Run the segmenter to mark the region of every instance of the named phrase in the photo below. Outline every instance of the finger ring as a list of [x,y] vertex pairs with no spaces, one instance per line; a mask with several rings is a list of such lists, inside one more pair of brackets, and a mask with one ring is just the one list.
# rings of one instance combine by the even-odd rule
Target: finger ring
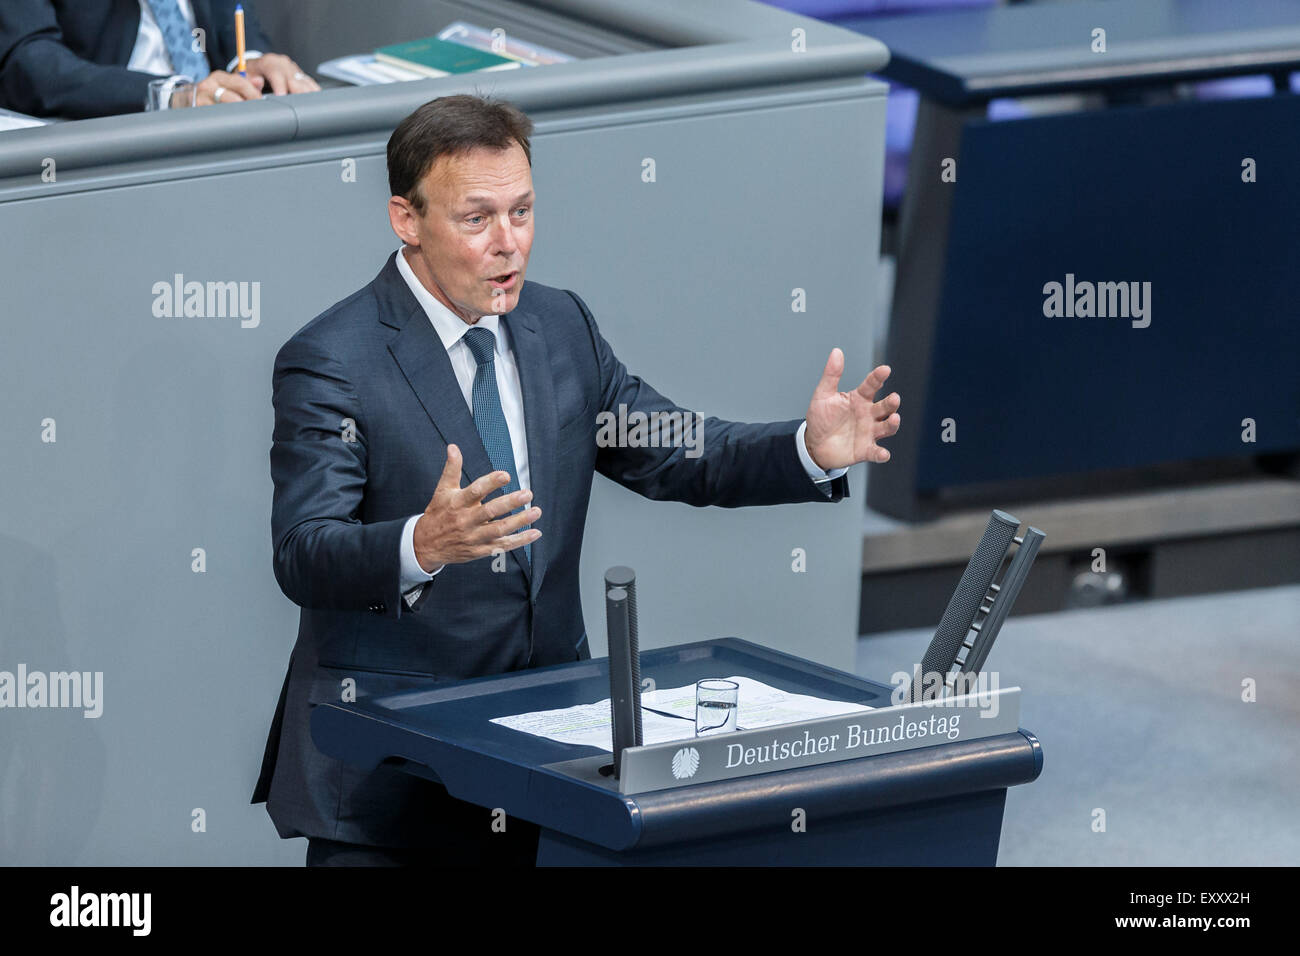
[[293,79],[300,80],[306,78],[306,74],[302,71],[298,71],[293,75]]
[[213,98],[214,102],[219,102],[226,91],[227,90],[223,87],[218,86],[213,94]]

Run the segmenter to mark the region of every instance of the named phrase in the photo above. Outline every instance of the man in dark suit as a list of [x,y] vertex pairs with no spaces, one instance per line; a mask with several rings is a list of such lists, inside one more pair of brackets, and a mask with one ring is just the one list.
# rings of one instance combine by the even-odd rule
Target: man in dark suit
[[288,56],[271,53],[271,43],[257,23],[249,2],[244,3],[247,77],[235,74],[236,48],[234,13],[237,0],[4,0],[0,5],[0,106],[36,116],[81,119],[143,110],[150,80],[185,75],[197,83],[196,106],[259,98],[263,92],[294,93],[320,89]]
[[273,373],[272,520],[275,575],[285,594],[302,608],[299,631],[253,801],[264,800],[281,837],[307,836],[311,863],[533,862],[537,827],[512,819],[503,835],[492,831],[489,811],[451,798],[441,786],[382,766],[370,772],[347,766],[316,751],[309,733],[310,709],[354,686],[358,696],[589,658],[577,575],[590,489],[596,471],[647,498],[726,507],[839,500],[847,494],[846,469],[856,462],[888,460],[877,440],[898,430],[898,395],[873,400],[890,370],[881,365],[852,393],[837,392],[844,356],[833,349],[805,418],[761,425],[703,419],[701,441],[685,441],[685,429],[666,429],[659,442],[602,440],[597,424],[603,412],[689,415],[624,367],[604,340],[587,305],[575,293],[523,280],[533,237],[530,120],[511,105],[459,94],[431,101],[401,122],[388,143],[390,225],[404,244],[370,284],[311,321],[281,348]]

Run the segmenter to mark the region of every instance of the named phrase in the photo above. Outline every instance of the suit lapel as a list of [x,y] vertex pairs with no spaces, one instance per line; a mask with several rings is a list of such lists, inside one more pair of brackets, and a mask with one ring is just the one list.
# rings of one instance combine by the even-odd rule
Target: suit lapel
[[[462,487],[494,469],[462,393],[444,345],[397,268],[392,257],[373,283],[380,306],[379,320],[398,330],[387,347],[444,442],[457,444],[463,455]],[[548,354],[537,317],[518,308],[506,317],[521,379],[531,487],[543,514],[536,526],[545,536],[532,544],[532,567],[518,547],[510,554],[530,580],[530,593],[535,597],[545,570],[547,526],[554,479],[553,452],[556,424]]]

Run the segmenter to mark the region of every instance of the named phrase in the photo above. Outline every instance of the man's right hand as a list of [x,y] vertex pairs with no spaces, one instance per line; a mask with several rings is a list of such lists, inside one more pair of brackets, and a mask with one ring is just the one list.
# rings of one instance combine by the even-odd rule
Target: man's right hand
[[509,483],[512,477],[505,471],[492,472],[477,479],[463,489],[459,485],[463,459],[456,445],[449,444],[444,469],[432,498],[414,527],[413,544],[418,563],[428,574],[445,564],[463,563],[492,555],[498,551],[510,551],[541,538],[541,531],[536,529],[518,530],[540,518],[542,509],[535,507],[501,518],[532,500],[532,490],[521,490],[483,503],[485,496]]
[[[199,106],[217,103],[226,103],[261,98],[259,86],[245,77],[219,70],[214,70],[197,85],[195,106]],[[223,91],[217,96],[218,89]]]

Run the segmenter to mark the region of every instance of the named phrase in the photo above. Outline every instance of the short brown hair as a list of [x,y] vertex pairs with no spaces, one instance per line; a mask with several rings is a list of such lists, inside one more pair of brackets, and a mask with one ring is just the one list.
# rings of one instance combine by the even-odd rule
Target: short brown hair
[[504,151],[516,143],[521,146],[531,167],[530,138],[534,124],[522,111],[508,102],[469,94],[457,94],[437,98],[422,105],[399,123],[387,144],[387,166],[391,195],[405,197],[418,213],[423,211],[424,199],[417,188],[439,156],[464,154],[478,147]]

